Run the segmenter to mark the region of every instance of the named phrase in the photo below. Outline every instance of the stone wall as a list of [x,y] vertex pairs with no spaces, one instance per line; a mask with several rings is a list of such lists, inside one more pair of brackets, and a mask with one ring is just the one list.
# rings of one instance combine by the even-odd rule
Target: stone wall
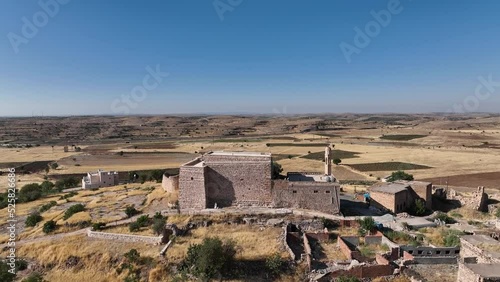
[[242,205],[243,206],[270,206],[272,202],[271,181],[271,162],[262,161],[258,162],[243,161],[239,162],[230,161],[220,162],[213,162],[210,157],[205,163],[208,166],[206,176],[207,207],[213,207],[217,202],[217,206],[222,207]]
[[338,214],[340,211],[340,204],[339,193],[340,187],[338,183],[330,182],[307,182],[297,181],[275,180],[273,182],[273,191],[274,205],[277,207],[309,209],[331,214]]
[[392,212],[395,212],[395,195],[393,194],[385,193],[374,191],[370,191],[370,205],[372,205],[377,208],[384,210],[388,210]]
[[158,245],[162,243],[163,237],[164,236],[155,237],[149,236],[131,235],[127,234],[111,233],[91,231],[89,228],[87,231],[87,236],[89,237],[101,239],[112,240],[116,241],[133,242],[140,242],[150,244]]
[[179,190],[179,175],[168,175],[164,174],[162,180],[162,187],[164,190],[165,191],[171,193],[175,191]]
[[462,238],[461,239],[461,246],[460,257],[461,261],[467,260],[470,261],[472,257],[476,263],[500,263],[500,258],[495,258],[491,257],[491,255],[467,241]]
[[200,160],[197,159],[185,165],[180,167],[179,182],[180,187],[182,187],[179,192],[179,206],[181,210],[198,209],[205,209],[207,206],[205,186],[205,177],[206,167],[199,165],[194,166],[189,164],[195,163]]

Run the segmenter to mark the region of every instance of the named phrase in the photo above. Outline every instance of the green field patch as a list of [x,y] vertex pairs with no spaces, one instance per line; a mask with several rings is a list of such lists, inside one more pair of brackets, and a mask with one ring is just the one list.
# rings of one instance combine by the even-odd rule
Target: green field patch
[[212,141],[214,142],[217,143],[240,143],[255,142],[259,142],[263,141],[262,139],[258,138],[252,138],[254,139],[248,138],[243,139],[239,138],[226,138],[222,139],[218,139]]
[[[338,158],[342,160],[343,159],[356,158],[360,157],[357,155],[361,153],[357,152],[347,151],[342,150],[338,150],[334,149],[333,151],[332,149],[332,159],[334,159]],[[302,158],[324,161],[325,152],[324,151],[320,151],[318,152],[313,152],[301,157]]]
[[413,135],[409,134],[407,135],[401,134],[399,134],[394,135],[384,135],[379,138],[381,139],[388,140],[407,141],[415,139],[422,138],[427,136],[429,135]]
[[408,170],[427,169],[432,167],[421,165],[409,163],[399,162],[382,162],[378,163],[372,163],[352,164],[348,165],[354,169],[361,171],[389,171]]

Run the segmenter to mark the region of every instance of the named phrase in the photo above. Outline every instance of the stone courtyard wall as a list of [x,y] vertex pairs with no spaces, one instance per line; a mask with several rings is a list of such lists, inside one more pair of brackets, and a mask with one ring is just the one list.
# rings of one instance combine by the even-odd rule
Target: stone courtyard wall
[[161,244],[163,239],[163,236],[156,237],[150,236],[146,236],[134,235],[114,233],[101,232],[91,231],[89,228],[87,231],[87,236],[93,238],[103,239],[110,240],[128,242],[138,242],[157,245]]

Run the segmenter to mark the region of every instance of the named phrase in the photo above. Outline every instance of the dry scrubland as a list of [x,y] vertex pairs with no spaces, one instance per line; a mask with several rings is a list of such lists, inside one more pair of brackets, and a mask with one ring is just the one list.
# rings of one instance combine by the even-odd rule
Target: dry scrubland
[[[0,119],[0,144],[5,143],[0,149],[0,170],[14,165],[19,171],[33,161],[56,161],[60,166],[46,173],[43,168],[27,174],[17,173],[18,187],[34,182],[42,182],[45,176],[54,181],[58,178],[101,169],[123,171],[175,168],[201,153],[218,150],[270,152],[283,167],[283,173],[294,171],[323,171],[322,152],[326,143],[333,143],[335,147],[334,156],[342,159],[342,165],[333,167],[333,172],[340,181],[372,181],[390,174],[389,166],[397,162],[426,166],[430,168],[406,170],[419,179],[430,179],[436,184],[444,184],[447,179],[451,186],[463,186],[462,192],[472,191],[480,185],[500,190],[500,117],[491,115],[445,117],[440,115],[326,115],[318,116],[262,117],[222,116],[178,117],[88,117],[24,119]],[[160,247],[156,246],[89,239],[83,233],[65,237],[63,233],[79,230],[78,226],[64,226],[81,221],[114,222],[125,218],[124,209],[127,205],[134,205],[147,214],[166,209],[177,200],[177,194],[166,194],[156,182],[140,184],[131,184],[91,191],[81,191],[67,199],[60,199],[60,194],[17,206],[20,236],[25,241],[19,248],[19,255],[53,267],[47,268],[45,279],[49,281],[123,281],[124,276],[115,272],[116,267],[125,252],[135,247],[141,254],[157,258]],[[235,240],[239,249],[237,257],[245,260],[262,259],[280,250],[277,238],[281,228],[215,224],[209,227],[192,230],[188,237],[179,237],[167,254],[167,262],[179,262],[184,256],[189,244],[198,243],[207,236],[215,236]],[[51,201],[58,204],[42,214],[44,220],[34,227],[25,227],[23,223],[28,213]],[[44,240],[43,225],[47,220],[55,220],[58,224],[53,240]],[[168,274],[161,263],[149,272],[149,281],[162,281]],[[63,221],[63,213],[70,205],[83,203],[87,209]],[[182,226],[192,220],[190,215],[169,216],[168,222]],[[322,246],[325,257],[339,257],[336,245],[327,243]],[[449,213],[460,213],[464,219],[478,219],[478,215],[463,208]],[[80,265],[68,267],[66,262],[71,254],[80,257]],[[106,229],[106,232],[130,233],[126,225]],[[439,245],[440,233],[429,233],[427,238]],[[370,164],[371,170],[359,171],[348,166]],[[5,173],[0,178],[0,191],[7,189],[7,177]],[[344,185],[344,189],[352,191],[367,187],[362,185]],[[6,217],[0,217],[0,232],[5,235]],[[153,235],[151,229],[143,228],[138,234]],[[358,230],[344,229],[341,234],[356,234]],[[70,152],[63,153],[63,145],[69,145]],[[280,281],[293,281],[292,277],[285,277]],[[402,276],[392,281],[408,281]],[[82,151],[76,151],[71,145],[79,146]],[[5,242],[7,236],[1,235],[0,241]],[[25,144],[34,144],[32,148],[25,148]],[[7,144],[14,145],[18,148],[7,148]]]
[[[24,144],[28,143],[41,145],[30,148],[0,148],[0,164],[40,161],[58,161],[59,169],[49,171],[49,178],[53,175],[80,174],[100,168],[122,171],[175,168],[202,152],[214,150],[257,151],[273,153],[282,165],[285,173],[291,171],[322,171],[321,159],[308,159],[307,154],[321,152],[323,143],[333,143],[337,149],[358,154],[347,158],[340,157],[344,166],[335,167],[334,172],[339,180],[371,180],[388,175],[394,169],[385,164],[375,165],[373,171],[356,171],[346,166],[372,163],[399,162],[427,166],[431,168],[408,170],[419,179],[429,179],[436,183],[444,183],[449,178],[450,185],[473,187],[481,185],[500,189],[496,181],[500,171],[500,117],[491,115],[461,116],[447,117],[436,115],[326,115],[318,116],[262,117],[253,116],[145,117],[86,117],[0,120],[5,129],[0,135],[0,142]],[[41,181],[45,173],[41,171],[28,175],[19,175],[20,186],[31,181]],[[0,179],[0,189],[5,189],[7,181],[4,174]],[[63,145],[69,145],[70,152],[63,153]],[[82,152],[76,152],[71,145],[80,147]],[[43,129],[52,129],[52,134],[45,134]],[[463,176],[476,173],[495,173],[490,174]],[[75,138],[81,134],[87,138]],[[30,127],[37,130],[28,132]]]

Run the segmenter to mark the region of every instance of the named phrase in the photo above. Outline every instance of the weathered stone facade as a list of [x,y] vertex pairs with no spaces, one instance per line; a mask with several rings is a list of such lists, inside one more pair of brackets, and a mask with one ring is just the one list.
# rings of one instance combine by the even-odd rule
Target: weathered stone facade
[[332,214],[340,213],[340,206],[339,193],[340,187],[333,176],[325,176],[317,174],[305,175],[307,180],[290,181],[286,180],[271,180],[271,154],[261,153],[231,152],[211,152],[181,166],[179,178],[179,205],[181,210],[186,212],[208,208],[235,206],[251,206],[288,207],[310,209]]

